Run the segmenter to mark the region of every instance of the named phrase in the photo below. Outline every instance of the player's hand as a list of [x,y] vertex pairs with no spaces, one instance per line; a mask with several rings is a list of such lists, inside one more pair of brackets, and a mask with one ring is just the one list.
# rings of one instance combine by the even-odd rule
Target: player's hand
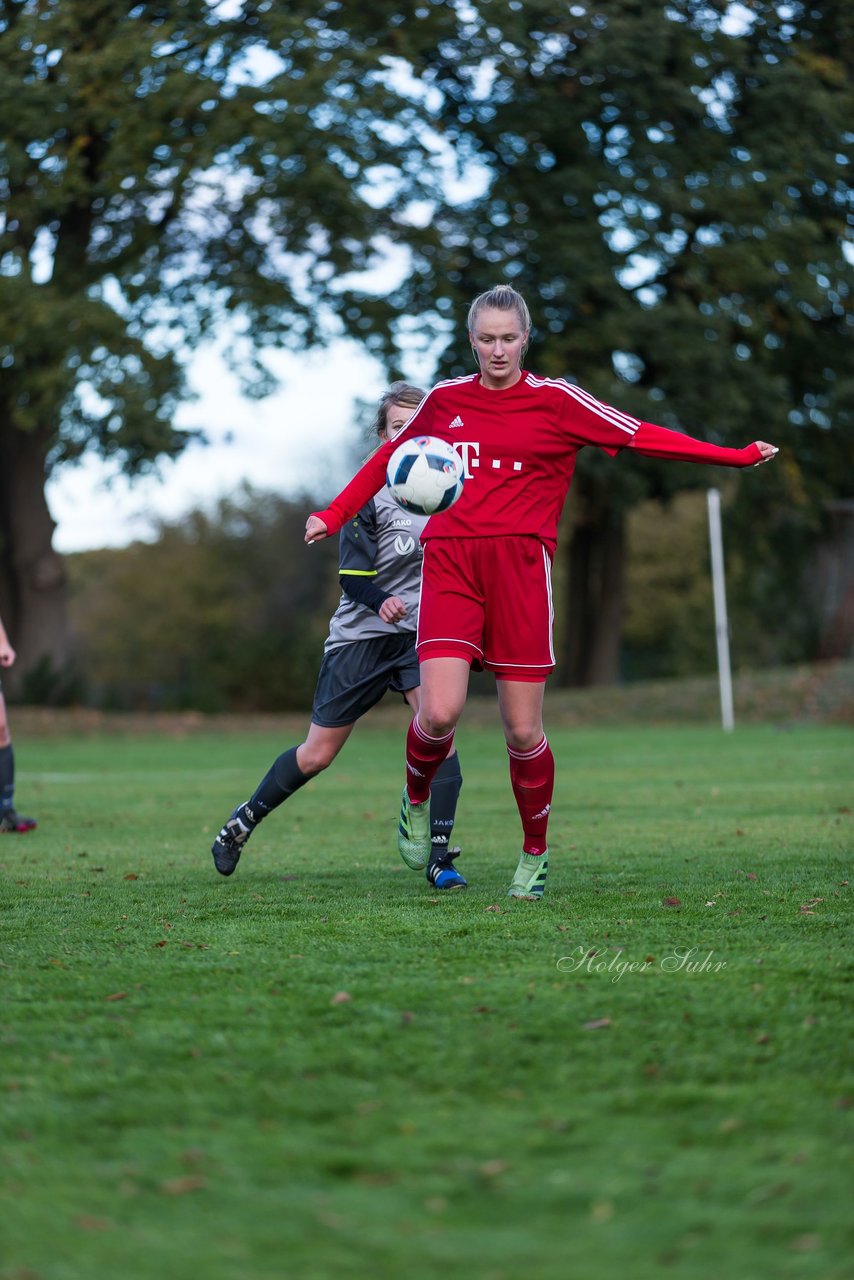
[[406,615],[406,607],[402,599],[396,596],[391,596],[383,602],[378,612],[379,617],[384,621],[388,623],[396,623],[401,621]]
[[755,445],[759,449],[761,456],[760,461],[753,465],[757,466],[769,461],[779,452],[778,448],[769,443],[762,441],[754,441]]
[[328,533],[327,526],[320,518],[315,515],[310,515],[306,523],[305,542],[310,545],[315,542],[327,537]]
[[0,645],[0,667],[8,668],[12,666],[16,657],[16,652],[8,642]]

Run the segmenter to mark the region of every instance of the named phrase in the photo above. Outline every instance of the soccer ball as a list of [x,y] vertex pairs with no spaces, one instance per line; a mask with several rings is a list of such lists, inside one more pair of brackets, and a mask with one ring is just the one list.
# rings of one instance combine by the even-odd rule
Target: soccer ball
[[423,436],[406,440],[392,453],[387,467],[386,482],[392,498],[403,509],[420,515],[429,516],[448,509],[461,495],[464,482],[464,469],[460,456],[451,444],[435,437]]

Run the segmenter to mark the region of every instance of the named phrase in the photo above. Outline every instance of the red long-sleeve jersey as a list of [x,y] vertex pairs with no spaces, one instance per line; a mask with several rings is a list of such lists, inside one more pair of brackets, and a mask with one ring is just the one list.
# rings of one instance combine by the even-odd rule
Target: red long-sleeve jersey
[[590,393],[561,379],[547,379],[525,372],[514,386],[497,390],[484,388],[477,373],[438,383],[427,395],[403,431],[376,451],[326,511],[315,513],[333,534],[384,485],[387,462],[396,447],[409,437],[434,436],[453,444],[466,467],[463,492],[453,507],[430,518],[421,539],[520,535],[534,535],[553,553],[557,542],[557,529],[580,447],[593,444],[613,456],[627,446],[650,456],[741,467],[756,464],[762,457],[755,443],[745,449],[723,448],[641,421],[595,399]]

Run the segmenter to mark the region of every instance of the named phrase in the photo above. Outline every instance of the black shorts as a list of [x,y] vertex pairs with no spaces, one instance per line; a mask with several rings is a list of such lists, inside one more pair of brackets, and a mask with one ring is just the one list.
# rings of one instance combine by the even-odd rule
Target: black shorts
[[415,632],[405,632],[398,635],[381,636],[344,645],[325,654],[317,680],[312,709],[312,722],[322,727],[340,727],[352,724],[378,703],[388,690],[402,693],[420,685],[419,665],[415,649]]

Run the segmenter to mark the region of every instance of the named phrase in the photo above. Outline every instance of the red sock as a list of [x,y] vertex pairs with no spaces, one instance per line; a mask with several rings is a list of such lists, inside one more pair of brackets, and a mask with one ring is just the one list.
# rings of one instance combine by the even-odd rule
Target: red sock
[[523,852],[530,854],[539,855],[545,852],[547,845],[547,828],[554,787],[554,759],[545,735],[540,744],[528,752],[520,752],[508,747],[511,782],[523,828]]
[[454,730],[440,738],[434,738],[427,735],[421,727],[416,714],[411,722],[407,734],[406,751],[407,788],[410,801],[416,804],[424,803],[429,797],[431,782],[440,765],[452,749]]

